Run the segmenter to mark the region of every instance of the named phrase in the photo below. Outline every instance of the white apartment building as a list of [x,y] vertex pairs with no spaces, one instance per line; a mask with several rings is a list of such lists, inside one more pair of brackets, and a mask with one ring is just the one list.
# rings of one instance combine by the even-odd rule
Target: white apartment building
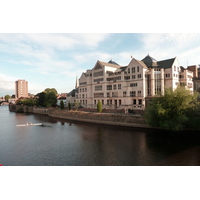
[[79,101],[82,106],[88,108],[96,108],[98,101],[101,101],[103,105],[103,108],[112,109],[122,109],[143,110],[145,107],[145,102],[146,98],[152,97],[160,93],[164,93],[165,88],[170,88],[174,89],[180,84],[184,84],[193,93],[193,84],[192,80],[193,76],[193,72],[180,66],[176,57],[175,58],[159,61],[157,61],[153,58],[148,55],[140,61],[133,58],[127,66],[121,66],[112,60],[107,63],[101,61],[97,61],[95,65],[92,69],[88,69],[85,73],[82,74],[79,80],[79,84],[78,91],[76,94],[76,101]]

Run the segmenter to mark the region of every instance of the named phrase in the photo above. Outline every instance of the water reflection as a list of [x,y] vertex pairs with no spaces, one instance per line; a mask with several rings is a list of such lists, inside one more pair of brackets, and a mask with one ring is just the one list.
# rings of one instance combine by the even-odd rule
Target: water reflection
[[[145,165],[149,166],[156,165],[200,165],[200,137],[198,132],[185,132],[177,133],[155,130],[148,130],[91,124],[54,119],[43,115],[31,115],[11,113],[5,108],[0,107],[0,121],[1,125],[0,140],[0,163],[4,165],[42,165],[71,166],[99,166],[104,165],[108,166],[112,165],[129,166],[141,166]],[[27,122],[38,123],[43,123],[45,126],[16,127],[17,124],[22,124]]]

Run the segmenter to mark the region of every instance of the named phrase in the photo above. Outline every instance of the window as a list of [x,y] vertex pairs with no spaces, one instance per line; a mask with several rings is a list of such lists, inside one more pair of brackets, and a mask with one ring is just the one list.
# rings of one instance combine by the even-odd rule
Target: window
[[141,105],[142,103],[142,98],[141,100],[140,98],[138,103]]
[[128,68],[128,75],[130,72],[130,68]]
[[84,98],[84,94],[82,94],[82,98]]
[[113,85],[113,89],[116,90],[117,88],[117,86],[115,85]]
[[94,98],[104,97],[104,93],[94,93]]
[[85,92],[87,92],[87,88],[85,88]]
[[103,76],[103,71],[98,72],[94,73],[94,77]]
[[102,100],[102,105],[104,105],[104,100]]
[[121,89],[121,84],[118,84],[118,89]]
[[171,76],[170,75],[170,74],[165,74],[166,78]]
[[139,72],[139,66],[137,66],[137,72]]
[[135,67],[132,68],[132,73],[135,73]]
[[107,93],[107,97],[110,97],[110,93]]
[[176,66],[174,66],[174,71],[176,71]]
[[136,99],[133,99],[133,104],[136,104]]
[[141,74],[138,74],[138,78],[141,78]]
[[137,87],[137,83],[132,83],[131,82],[130,87]]
[[107,90],[112,90],[112,85],[107,85]]
[[102,85],[98,86],[95,86],[95,91],[103,90],[102,89]]
[[130,91],[130,97],[135,97],[136,96],[136,92],[134,91]]
[[96,100],[94,100],[94,104],[96,104]]
[[140,98],[141,94],[141,91],[138,91],[138,95]]
[[126,91],[123,92],[123,97],[126,97]]
[[112,92],[112,97],[118,97],[118,92]]
[[125,80],[129,80],[130,78],[130,76],[125,76],[124,78]]
[[135,75],[132,75],[132,79],[135,79]]

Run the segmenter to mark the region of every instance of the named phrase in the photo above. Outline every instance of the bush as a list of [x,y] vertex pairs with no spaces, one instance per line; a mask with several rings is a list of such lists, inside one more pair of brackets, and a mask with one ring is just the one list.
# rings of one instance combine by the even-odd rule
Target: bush
[[102,112],[102,103],[99,101],[98,100],[97,106],[97,110],[98,112]]
[[[185,127],[190,128],[194,128],[194,122],[193,124],[191,119],[196,120],[200,117],[199,112],[197,112],[198,107],[197,98],[197,94],[191,95],[190,92],[183,87],[179,87],[174,91],[171,90],[173,89],[166,89],[164,96],[156,97],[154,97],[152,101],[145,111],[145,117],[146,121],[150,126],[154,127],[158,127],[163,129],[175,131],[179,131],[183,129]],[[194,113],[196,113],[195,115],[194,117]]]
[[62,109],[63,111],[64,107],[64,102],[62,100],[60,103],[60,109]]
[[68,109],[71,110],[71,103],[69,101],[68,105]]

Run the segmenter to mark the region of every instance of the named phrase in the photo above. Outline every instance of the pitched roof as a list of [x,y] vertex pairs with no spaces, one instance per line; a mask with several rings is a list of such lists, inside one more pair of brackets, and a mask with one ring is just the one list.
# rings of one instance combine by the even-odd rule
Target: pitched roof
[[176,58],[171,58],[173,59],[162,60],[164,61],[158,61],[157,63],[160,68],[171,68],[173,63],[174,63],[174,62]]
[[119,65],[119,64],[112,60],[111,59],[108,63],[112,64]]
[[143,61],[135,60],[141,65],[142,65],[143,68],[148,69],[148,68]]
[[120,68],[122,66],[119,65],[108,63],[100,61],[99,61],[102,66],[107,66],[115,68]]
[[67,94],[67,97],[71,97],[69,96],[75,97],[75,93],[78,92],[78,88],[74,89]]
[[145,58],[140,61],[143,61],[146,65],[148,67],[152,67],[157,66],[157,60],[153,58],[148,54]]

